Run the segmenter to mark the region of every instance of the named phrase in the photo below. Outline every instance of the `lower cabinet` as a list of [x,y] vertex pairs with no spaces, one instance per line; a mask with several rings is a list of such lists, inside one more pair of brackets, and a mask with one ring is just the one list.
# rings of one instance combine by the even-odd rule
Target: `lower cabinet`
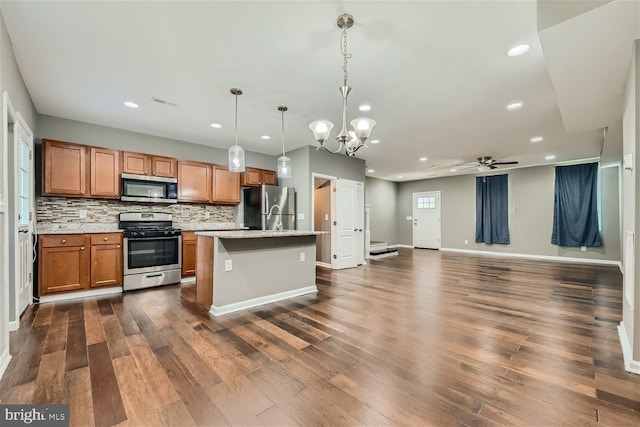
[[44,235],[39,236],[39,258],[38,281],[39,295],[43,295],[82,290],[107,286],[118,286],[122,284],[122,233],[104,233],[98,234]]
[[194,231],[186,231],[182,233],[182,277],[186,277],[195,276],[196,268],[196,255],[197,239],[196,235]]

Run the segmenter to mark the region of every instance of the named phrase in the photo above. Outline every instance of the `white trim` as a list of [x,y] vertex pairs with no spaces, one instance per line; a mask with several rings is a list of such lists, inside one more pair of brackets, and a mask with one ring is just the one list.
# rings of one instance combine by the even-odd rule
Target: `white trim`
[[624,276],[624,267],[621,261],[619,261],[618,264],[621,274]]
[[398,248],[407,248],[414,249],[414,247],[413,245],[399,244],[395,244],[393,245],[387,245],[387,247]]
[[20,325],[20,324],[19,320],[12,320],[14,321],[9,321],[8,326],[9,332],[13,332],[18,330]]
[[513,253],[501,252],[495,252],[476,250],[472,250],[449,248],[441,248],[440,251],[451,252],[455,252],[472,254],[493,256],[502,257],[520,258],[540,260],[574,263],[594,264],[620,266],[621,261],[597,259],[555,256],[539,255]]
[[181,278],[180,284],[187,283],[195,283],[196,281],[196,277],[194,276],[190,277],[187,277]]
[[621,321],[618,327],[618,331],[621,345],[623,352],[623,356],[624,360],[625,370],[636,374],[640,374],[640,361],[633,360],[632,350],[630,345],[624,324],[625,323]]
[[315,179],[317,178],[331,180],[331,214],[330,251],[330,259],[331,263],[328,268],[334,269],[334,262],[333,255],[336,248],[336,229],[334,224],[336,221],[336,201],[335,199],[337,182],[338,178],[334,176],[311,172],[311,178],[310,189],[311,201],[310,212],[311,210],[309,229],[315,231]]
[[323,263],[325,262],[316,261],[316,266],[326,268],[332,269],[332,268],[331,264]]
[[0,357],[0,377],[1,379],[3,375],[7,368],[12,357],[11,356],[8,348],[4,350],[4,351]]
[[416,236],[416,215],[417,211],[416,200],[418,197],[437,194],[437,205],[438,215],[437,219],[438,225],[438,232],[437,247],[420,247],[427,249],[440,249],[442,246],[441,240],[442,236],[441,215],[441,203],[442,199],[440,190],[435,190],[431,191],[427,191],[417,192],[412,193],[412,244],[415,248]]
[[[2,163],[0,170],[3,174],[2,180],[3,184],[0,190],[0,197],[1,211],[3,219],[1,226],[3,230],[4,239],[2,252],[3,258],[0,265],[3,272],[0,284],[0,304],[3,304],[0,321],[0,328],[4,329],[0,335],[5,339],[0,344],[0,348],[8,352],[10,347],[9,330],[9,267],[10,263],[9,252],[9,221],[8,158],[8,126],[9,118],[15,121],[15,112],[7,91],[3,91],[2,96],[2,131],[0,137],[2,139],[0,159]],[[4,351],[3,356],[0,360],[4,364]]]
[[219,306],[212,305],[210,309],[210,313],[215,316],[226,314],[254,307],[304,295],[318,292],[317,287],[315,285],[293,290],[256,298],[240,302],[230,304],[218,307]]
[[121,286],[117,287],[112,287],[101,289],[97,289],[84,291],[72,292],[54,295],[49,295],[40,297],[39,303],[45,303],[69,300],[73,299],[91,297],[114,294],[119,294],[123,292],[123,290]]

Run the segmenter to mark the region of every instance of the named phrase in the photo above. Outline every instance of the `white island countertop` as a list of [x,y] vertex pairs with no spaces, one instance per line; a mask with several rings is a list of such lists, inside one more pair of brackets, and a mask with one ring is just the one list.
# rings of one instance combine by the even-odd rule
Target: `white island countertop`
[[267,231],[259,230],[237,230],[233,231],[220,231],[196,232],[197,236],[224,238],[222,239],[244,239],[263,238],[284,237],[313,236],[327,234],[329,233],[325,231],[285,230],[279,231],[265,230]]

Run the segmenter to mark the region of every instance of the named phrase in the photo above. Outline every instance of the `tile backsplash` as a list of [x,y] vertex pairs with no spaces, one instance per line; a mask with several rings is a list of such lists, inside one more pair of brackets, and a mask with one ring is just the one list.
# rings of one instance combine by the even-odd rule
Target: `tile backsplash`
[[[181,224],[214,223],[235,223],[237,207],[233,206],[198,204],[150,204],[123,202],[116,200],[78,199],[51,197],[36,197],[36,219],[39,224],[67,224],[72,223],[117,225],[120,213],[127,212],[160,212],[173,214],[173,224],[179,228]],[[86,217],[80,218],[80,210],[86,211]]]

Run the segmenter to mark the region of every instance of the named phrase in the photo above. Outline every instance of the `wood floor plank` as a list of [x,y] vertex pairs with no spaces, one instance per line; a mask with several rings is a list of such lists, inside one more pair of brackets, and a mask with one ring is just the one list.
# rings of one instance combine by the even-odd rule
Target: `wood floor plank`
[[65,394],[64,390],[65,386],[64,382],[65,354],[64,350],[60,352],[44,354],[40,363],[34,391],[33,400],[44,404],[48,403],[53,404],[59,404],[64,403]]
[[65,402],[69,403],[69,424],[72,426],[85,426],[90,427],[95,426],[93,412],[93,402],[89,366],[65,372],[65,380],[66,398]]
[[160,425],[161,422],[151,399],[143,376],[137,367],[134,356],[124,356],[113,360],[113,366],[118,385],[127,416],[127,418],[131,425]]
[[[68,371],[88,366],[87,345],[86,338],[85,319],[68,320],[67,338],[66,347],[65,370]],[[100,320],[94,319],[95,322]]]
[[95,427],[104,426],[109,426],[117,424],[127,419],[125,410],[109,353],[108,347],[106,341],[88,346],[89,363],[91,383],[94,418]]
[[87,345],[90,345],[102,342],[106,340],[101,320],[100,310],[98,306],[98,303],[95,298],[88,298],[83,301],[84,321],[86,340]]
[[171,427],[185,427],[196,426],[198,425],[193,419],[182,400],[177,400],[158,409],[157,412],[158,416],[161,420],[162,426]]

